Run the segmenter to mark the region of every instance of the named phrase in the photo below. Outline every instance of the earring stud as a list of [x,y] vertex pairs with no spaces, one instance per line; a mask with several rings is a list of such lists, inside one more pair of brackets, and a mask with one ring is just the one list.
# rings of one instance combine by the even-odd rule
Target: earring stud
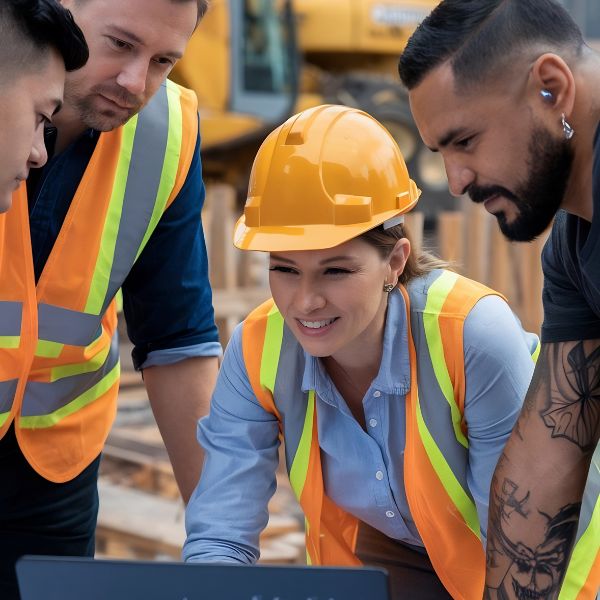
[[386,282],[383,286],[383,291],[387,293],[389,293],[395,288],[395,284],[387,283]]
[[540,94],[543,99],[544,100],[548,102],[552,102],[554,99],[553,93],[548,90],[544,89],[540,90]]

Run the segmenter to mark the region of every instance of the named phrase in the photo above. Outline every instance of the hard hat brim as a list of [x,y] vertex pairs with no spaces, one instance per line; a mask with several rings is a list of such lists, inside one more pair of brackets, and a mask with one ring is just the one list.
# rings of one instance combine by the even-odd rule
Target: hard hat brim
[[357,237],[381,224],[387,220],[408,212],[417,202],[418,196],[411,205],[401,212],[396,210],[379,213],[377,217],[368,222],[345,225],[319,224],[284,226],[272,226],[248,227],[245,223],[245,218],[243,214],[238,220],[234,229],[233,242],[236,247],[242,250],[249,250],[270,252],[287,251],[320,250],[334,247]]

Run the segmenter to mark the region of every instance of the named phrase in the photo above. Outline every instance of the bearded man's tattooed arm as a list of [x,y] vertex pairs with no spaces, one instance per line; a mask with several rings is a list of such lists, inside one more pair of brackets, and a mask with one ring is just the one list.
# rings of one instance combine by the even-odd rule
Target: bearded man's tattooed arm
[[488,529],[486,587],[485,598],[505,600],[510,599],[557,599],[575,540],[582,498],[591,460],[600,435],[600,340],[543,344],[529,391],[520,416],[496,468],[491,487]]

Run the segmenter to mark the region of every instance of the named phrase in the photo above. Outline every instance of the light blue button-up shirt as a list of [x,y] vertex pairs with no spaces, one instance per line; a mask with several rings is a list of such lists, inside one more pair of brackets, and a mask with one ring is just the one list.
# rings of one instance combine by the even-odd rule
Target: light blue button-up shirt
[[[417,546],[423,544],[409,509],[404,484],[404,456],[406,421],[405,397],[410,388],[410,374],[405,303],[401,294],[395,290],[390,296],[386,318],[382,360],[379,372],[363,399],[366,431],[356,421],[318,358],[305,354],[305,368],[300,381],[290,380],[290,385],[301,385],[303,390],[315,389],[318,428],[325,492],[340,507],[392,538]],[[267,503],[275,490],[275,473],[278,462],[278,426],[276,418],[264,410],[252,392],[242,355],[241,330],[238,326],[227,349],[212,401],[210,415],[199,422],[198,437],[207,454],[201,480],[189,504],[186,515],[187,540],[182,554],[186,560],[252,563],[258,559],[258,536],[268,521]],[[489,487],[496,462],[517,417],[533,372],[531,352],[537,341],[536,336],[524,332],[507,304],[498,296],[488,296],[479,301],[465,320],[464,341],[466,386],[465,411],[469,442],[468,486],[476,504],[485,543]]]

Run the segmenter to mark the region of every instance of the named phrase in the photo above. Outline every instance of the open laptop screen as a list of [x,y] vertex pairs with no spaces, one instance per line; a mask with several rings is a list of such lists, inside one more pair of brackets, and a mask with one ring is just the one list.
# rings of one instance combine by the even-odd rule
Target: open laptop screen
[[16,567],[22,600],[284,600],[389,600],[387,575],[384,570],[369,568],[320,568],[301,566],[246,566],[101,560],[86,558],[40,557],[22,557]]

